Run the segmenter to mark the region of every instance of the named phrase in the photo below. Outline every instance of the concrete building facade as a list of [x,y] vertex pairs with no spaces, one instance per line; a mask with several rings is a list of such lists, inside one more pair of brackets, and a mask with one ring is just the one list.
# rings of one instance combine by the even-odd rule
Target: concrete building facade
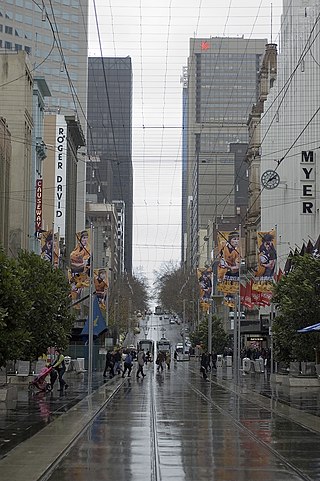
[[[23,51],[28,54],[34,76],[45,76],[52,97],[45,97],[46,111],[56,114],[71,115],[78,117],[84,132],[86,131],[87,87],[88,41],[88,0],[57,0],[53,3],[49,0],[43,0],[38,2],[30,0],[4,0],[0,5],[0,49],[6,52]],[[84,164],[79,163],[78,170],[78,177],[77,204],[82,204],[83,208],[77,211],[77,229],[81,231],[85,223],[85,180],[86,170]],[[12,98],[12,108],[16,107],[18,101]],[[14,83],[14,89],[18,90],[18,83]]]
[[51,115],[45,116],[45,123],[44,136],[47,147],[47,158],[44,164],[43,171],[43,226],[44,230],[50,230],[53,226],[56,233],[59,229],[61,244],[65,246],[64,251],[65,259],[68,260],[71,252],[74,248],[76,239],[77,225],[76,219],[77,210],[84,208],[77,203],[77,170],[79,161],[78,150],[84,145],[85,141],[81,126],[75,116]]
[[0,93],[0,115],[5,118],[10,132],[11,132],[12,154],[10,174],[9,217],[9,255],[15,257],[20,249],[28,249],[30,238],[30,205],[32,201],[32,195],[30,189],[30,182],[32,171],[32,142],[33,120],[32,114],[33,82],[30,63],[26,52],[17,52],[0,52],[0,82],[1,86]]
[[320,53],[320,27],[319,22],[320,6],[317,0],[284,0],[284,15],[282,19],[281,36],[281,47],[278,59],[278,70],[276,82],[265,103],[265,112],[261,125],[262,148],[261,163],[261,173],[272,170],[277,178],[277,185],[273,188],[265,184],[261,186],[261,230],[266,231],[276,227],[277,231],[278,266],[283,267],[289,252],[301,247],[303,243],[307,243],[309,239],[314,242],[318,238],[320,231],[319,197],[320,169],[316,167],[319,160],[318,150],[319,136],[320,73],[318,60]]
[[[246,213],[247,205],[247,191],[248,179],[244,161],[248,142],[247,118],[252,105],[257,99],[258,73],[266,40],[231,38],[200,38],[190,40],[187,81],[187,123],[188,127],[186,188],[187,210],[186,220],[187,224],[185,236],[187,243],[185,263],[189,269],[193,270],[200,265],[200,252],[204,250],[210,252],[218,229],[226,231],[238,228],[240,220]],[[213,227],[209,237],[210,246],[204,246],[203,233],[207,233],[208,225]]]
[[9,210],[10,188],[10,173],[12,152],[11,135],[5,118],[0,117],[0,190],[1,194],[0,211],[0,243],[6,253],[8,253],[9,245]]
[[261,230],[261,201],[260,196],[261,190],[260,186],[261,170],[261,127],[260,129],[261,120],[264,110],[264,105],[270,91],[273,87],[277,76],[277,44],[267,44],[265,53],[259,73],[259,97],[257,102],[253,106],[248,119],[249,141],[247,156],[248,171],[249,175],[248,208],[244,225],[246,251],[245,252],[246,268],[253,271],[256,267],[257,257],[257,232]]

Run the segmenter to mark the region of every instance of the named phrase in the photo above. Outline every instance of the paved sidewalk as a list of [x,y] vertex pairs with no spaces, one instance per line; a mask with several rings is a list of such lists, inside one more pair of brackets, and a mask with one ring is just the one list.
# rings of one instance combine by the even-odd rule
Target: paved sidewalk
[[[66,373],[65,377],[69,386],[67,391],[62,393],[58,392],[59,383],[56,383],[53,391],[48,393],[29,393],[27,385],[18,386],[17,398],[7,403],[7,409],[0,409],[0,460],[10,451],[18,445],[32,436],[78,404],[82,400],[87,397],[88,393],[87,377],[86,373],[78,375],[74,373]],[[101,373],[94,373],[92,385],[92,389],[96,391],[99,387],[112,382],[109,379],[105,380]]]

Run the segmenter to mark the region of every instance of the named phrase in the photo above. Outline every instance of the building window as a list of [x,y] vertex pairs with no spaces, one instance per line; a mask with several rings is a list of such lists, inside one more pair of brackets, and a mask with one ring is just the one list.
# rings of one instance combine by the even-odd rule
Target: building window
[[9,26],[5,26],[5,33],[8,34],[12,35],[13,31],[13,28]]
[[12,43],[7,41],[5,41],[4,48],[7,49],[12,49]]
[[18,44],[15,44],[15,51],[19,51],[22,50],[22,45]]
[[31,47],[27,46],[25,46],[24,50],[29,54],[31,54]]

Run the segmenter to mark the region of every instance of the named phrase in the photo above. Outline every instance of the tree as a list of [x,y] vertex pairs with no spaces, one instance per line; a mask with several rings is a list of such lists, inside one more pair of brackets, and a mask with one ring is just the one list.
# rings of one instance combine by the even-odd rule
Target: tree
[[[212,352],[219,354],[223,353],[225,347],[228,346],[229,338],[223,327],[221,319],[214,315],[212,318]],[[207,349],[208,343],[208,317],[206,316],[200,323],[196,331],[190,335],[191,340],[194,345],[200,345]]]
[[25,359],[36,359],[41,355],[46,352],[48,347],[53,346],[64,348],[68,345],[74,320],[74,316],[71,311],[70,286],[62,271],[54,268],[48,261],[42,259],[36,254],[31,252],[21,251],[17,259],[17,263],[21,272],[21,283],[22,289],[31,305],[28,315],[24,320],[24,324],[29,333],[29,341],[25,348],[23,353]]
[[10,359],[18,359],[22,357],[25,349],[29,344],[30,340],[30,332],[26,320],[29,316],[31,308],[31,302],[22,287],[21,282],[23,273],[16,261],[7,257],[1,247],[0,250],[0,367],[6,364],[6,361]]
[[165,311],[177,312],[182,318],[184,301],[185,299],[185,312],[187,320],[191,320],[194,314],[194,306],[199,297],[199,287],[196,275],[192,273],[188,275],[181,267],[176,264],[170,263],[162,264],[160,271],[155,272],[155,296]]
[[288,362],[296,360],[301,361],[315,361],[315,352],[320,350],[320,339],[319,334],[315,332],[306,334],[298,333],[297,330],[320,321],[320,259],[316,259],[307,253],[304,256],[294,256],[292,260],[292,269],[290,273],[282,277],[279,283],[275,286],[273,300],[279,312],[273,324],[274,348],[274,353],[276,361],[283,361]]

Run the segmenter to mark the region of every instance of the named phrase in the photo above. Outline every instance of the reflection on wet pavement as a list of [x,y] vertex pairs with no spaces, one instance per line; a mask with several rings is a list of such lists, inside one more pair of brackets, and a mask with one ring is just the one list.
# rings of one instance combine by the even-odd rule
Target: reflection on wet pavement
[[176,368],[161,374],[155,374],[151,365],[147,371],[147,377],[143,380],[126,380],[118,393],[74,445],[49,479],[53,481],[116,480],[123,481],[160,480],[189,481],[193,480],[250,481],[258,479],[262,481],[320,480],[320,435],[307,429],[287,418],[246,399],[214,382],[210,383],[203,381],[195,364],[179,363]]

